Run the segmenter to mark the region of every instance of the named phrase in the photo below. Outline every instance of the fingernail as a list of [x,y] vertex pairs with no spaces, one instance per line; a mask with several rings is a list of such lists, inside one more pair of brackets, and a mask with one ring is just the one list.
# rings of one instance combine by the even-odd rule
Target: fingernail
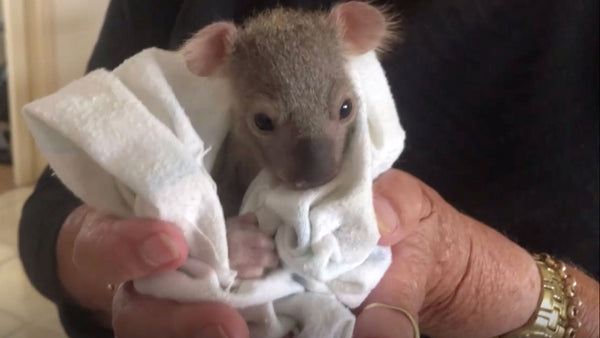
[[391,233],[395,231],[399,224],[398,217],[396,213],[389,203],[385,198],[378,196],[373,196],[373,202],[378,226],[381,232],[386,233]]
[[179,258],[179,252],[173,241],[164,234],[158,234],[151,237],[144,242],[143,243],[140,249],[141,257],[149,266],[158,267],[175,260]]
[[228,337],[224,330],[218,325],[211,325],[201,329],[199,333],[196,337],[199,338],[228,338]]

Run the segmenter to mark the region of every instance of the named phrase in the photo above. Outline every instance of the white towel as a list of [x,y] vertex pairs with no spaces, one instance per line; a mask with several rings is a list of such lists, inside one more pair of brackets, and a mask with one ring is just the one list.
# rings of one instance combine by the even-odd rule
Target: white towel
[[249,324],[252,337],[280,337],[292,330],[299,337],[351,337],[355,318],[348,309],[358,306],[382,277],[390,262],[390,250],[376,245],[379,237],[372,201],[372,180],[391,166],[403,148],[404,136],[384,73],[373,52],[349,59],[347,69],[360,101],[356,125],[340,174],[324,186],[304,191],[288,190],[266,171],[261,172],[246,192],[241,212],[252,211],[257,214],[261,228],[273,236],[282,262],[280,268],[257,280],[238,280],[229,266],[225,224],[214,181],[209,174],[229,124],[228,108],[230,97],[227,81],[198,77],[189,73],[180,54],[152,48],[133,56],[112,72],[97,70],[74,82],[54,94],[26,105],[23,111],[36,141],[60,179],[80,198],[91,206],[122,217],[137,216],[153,217],[175,223],[182,229],[190,249],[189,257],[181,268],[176,271],[135,281],[138,292],[181,301],[223,301],[238,308]]

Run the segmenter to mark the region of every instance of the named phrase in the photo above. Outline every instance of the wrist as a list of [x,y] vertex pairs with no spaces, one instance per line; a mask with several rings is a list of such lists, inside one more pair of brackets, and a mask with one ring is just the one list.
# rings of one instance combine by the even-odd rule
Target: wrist
[[577,295],[577,282],[563,262],[554,259],[546,254],[537,254],[534,255],[543,283],[542,290],[536,311],[527,324],[500,337],[507,338],[529,336],[560,337],[575,337],[581,325],[579,314],[582,303]]
[[579,308],[579,319],[582,325],[577,333],[577,337],[599,337],[599,315],[600,313],[598,300],[600,299],[599,289],[599,285],[597,281],[590,277],[582,271],[573,266],[567,265],[567,274],[572,276],[577,282],[575,291],[576,295],[582,302]]

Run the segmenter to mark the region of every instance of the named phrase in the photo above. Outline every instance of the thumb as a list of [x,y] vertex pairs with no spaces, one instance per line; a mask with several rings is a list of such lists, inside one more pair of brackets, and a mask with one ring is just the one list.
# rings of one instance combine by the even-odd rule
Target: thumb
[[158,299],[138,294],[134,289],[131,282],[127,282],[118,290],[113,303],[113,327],[116,335],[123,338],[134,337],[159,338],[182,337],[195,337],[218,338],[224,337],[235,338],[247,338],[249,335],[246,323],[242,316],[234,309],[226,304],[207,302],[183,303]]
[[420,337],[418,329],[417,319],[407,310],[400,307],[390,306],[383,303],[372,303],[370,307],[366,309],[357,317],[355,335],[356,338],[370,337],[393,338],[407,338]]
[[[423,257],[419,248],[413,246],[413,243],[404,243],[409,242],[413,239],[408,237],[401,245],[392,246],[392,264],[377,286],[365,300],[358,313],[355,329],[355,337],[360,338],[366,337],[405,338],[413,338],[415,331],[407,313],[418,323],[419,317],[419,310],[424,302],[427,270],[430,263]],[[379,303],[387,305],[388,306],[372,305]]]
[[380,245],[391,246],[401,241],[413,232],[417,227],[421,219],[431,213],[432,204],[425,191],[422,182],[411,175],[405,172],[398,170],[392,169],[387,171],[375,180],[373,187],[373,203],[381,236],[379,242]]
[[171,270],[182,264],[188,253],[188,248],[182,233],[179,228],[170,223],[156,220],[140,218],[119,219],[88,208],[85,215],[81,219],[81,228],[75,240],[73,251],[73,261],[79,269],[91,275],[111,283],[120,283],[128,280],[140,278],[154,273]]

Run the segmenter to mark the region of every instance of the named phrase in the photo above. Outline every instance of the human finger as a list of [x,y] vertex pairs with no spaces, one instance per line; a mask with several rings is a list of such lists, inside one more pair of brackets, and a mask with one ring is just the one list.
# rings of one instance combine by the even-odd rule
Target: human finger
[[115,335],[121,338],[137,337],[158,338],[180,337],[227,338],[244,338],[249,336],[247,325],[241,315],[231,307],[225,304],[212,302],[188,303],[183,303],[167,300],[163,300],[141,295],[135,291],[132,284],[128,282],[121,287],[115,296],[113,303],[113,317],[112,324]]
[[81,220],[81,228],[75,240],[73,251],[73,259],[76,266],[81,270],[104,280],[109,283],[120,283],[125,281],[140,278],[155,273],[172,270],[182,264],[188,254],[188,248],[182,233],[179,228],[170,223],[153,219],[137,218],[119,219],[88,208]]
[[[407,313],[418,323],[420,310],[425,298],[425,287],[429,273],[434,263],[430,258],[431,256],[424,245],[422,236],[413,236],[406,238],[402,243],[392,247],[392,263],[386,273],[375,288],[356,312],[358,313],[355,329],[355,337],[359,338],[366,337],[384,337],[388,338],[405,337],[414,337],[415,330]],[[388,306],[377,306],[364,309],[370,304],[384,304]]]
[[431,197],[428,192],[423,183],[410,174],[399,170],[391,169],[380,176],[373,184],[373,201],[381,236],[378,244],[388,246],[397,243],[410,234],[418,225],[420,220],[428,216],[432,211],[432,206]]

